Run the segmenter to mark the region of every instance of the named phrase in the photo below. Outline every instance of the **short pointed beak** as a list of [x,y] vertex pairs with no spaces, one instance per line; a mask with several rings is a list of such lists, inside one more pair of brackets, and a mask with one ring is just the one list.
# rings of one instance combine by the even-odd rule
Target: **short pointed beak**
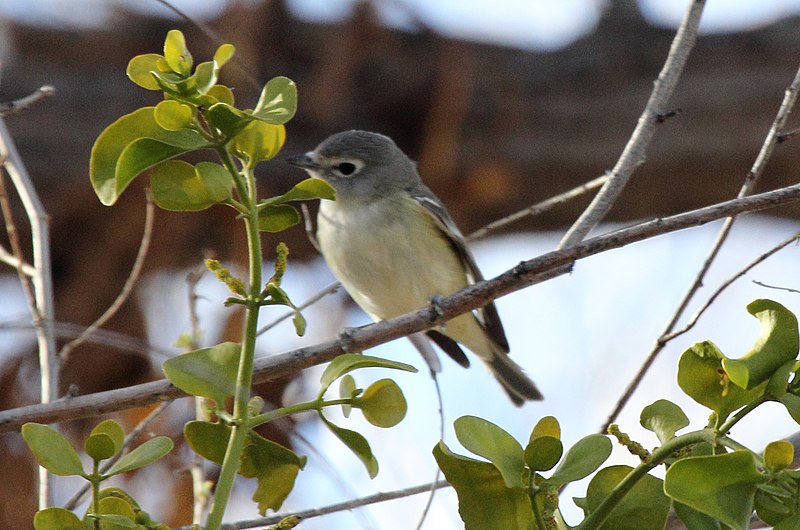
[[310,153],[303,154],[292,156],[285,159],[286,162],[294,166],[305,169],[315,170],[320,169],[320,166],[311,158]]

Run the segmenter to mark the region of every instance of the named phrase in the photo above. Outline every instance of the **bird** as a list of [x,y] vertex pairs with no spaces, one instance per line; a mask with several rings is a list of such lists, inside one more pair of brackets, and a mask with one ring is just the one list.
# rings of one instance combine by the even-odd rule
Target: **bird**
[[[321,254],[334,274],[354,301],[375,321],[389,319],[424,307],[437,297],[449,295],[483,279],[476,262],[459,230],[444,205],[422,181],[415,164],[388,136],[368,131],[350,130],[334,134],[324,140],[312,151],[288,158],[287,162],[330,184],[336,192],[335,200],[322,200],[318,211],[316,237]],[[438,328],[426,331],[425,335],[461,366],[469,367],[470,362],[460,345],[464,346],[482,360],[516,406],[528,401],[544,399],[542,394],[520,366],[509,357],[509,345],[495,304],[491,302],[478,310],[459,315]],[[410,339],[428,361],[432,371],[440,371],[439,360],[423,336],[413,334]]]

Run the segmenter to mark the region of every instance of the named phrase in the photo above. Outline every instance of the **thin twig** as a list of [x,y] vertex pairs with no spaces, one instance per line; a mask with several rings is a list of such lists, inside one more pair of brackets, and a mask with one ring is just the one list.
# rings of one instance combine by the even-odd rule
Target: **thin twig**
[[664,342],[669,341],[691,330],[696,324],[699,319],[725,290],[734,282],[745,275],[758,265],[776,253],[800,238],[800,233],[797,233],[777,245],[761,255],[725,281],[717,289],[694,315],[684,327],[661,337]]
[[[599,432],[605,432],[608,426],[615,421],[653,363],[668,342],[665,338],[671,334],[694,296],[703,284],[705,277],[731,230],[736,216],[727,217],[721,228],[709,253],[694,280],[682,299],[668,324],[655,342],[650,352],[637,373],[620,398],[603,426]],[[736,198],[742,198],[751,194],[776,146],[781,140],[781,132],[785,127],[792,109],[794,107],[800,86],[800,67],[797,72],[792,82],[786,90],[781,104],[772,125],[758,154]]]
[[48,85],[44,85],[31,94],[20,99],[4,103],[0,103],[0,117],[6,116],[26,110],[35,104],[54,95],[55,93],[55,87]]
[[[698,226],[732,215],[763,210],[800,200],[800,183],[780,189],[732,200],[665,218],[642,223],[591,238],[575,246],[550,252],[520,263],[513,268],[491,279],[474,284],[452,295],[439,299],[436,308],[426,307],[395,318],[348,330],[340,339],[297,349],[283,354],[256,359],[253,384],[269,381],[329,361],[346,351],[362,351],[386,342],[434,327],[459,315],[484,306],[491,301],[511,293],[550,279],[564,273],[564,268],[578,260],[607,251],[676,231]],[[50,423],[99,415],[185,396],[165,379],[124,388],[77,397],[46,405],[30,405],[0,412],[0,432],[19,430],[26,421]]]
[[120,308],[128,298],[140,276],[149,247],[151,241],[154,218],[154,206],[150,192],[147,191],[146,212],[143,232],[136,257],[130,273],[117,297],[101,316],[89,326],[75,339],[66,344],[58,354],[63,363],[68,359],[71,352],[77,347],[83,343],[117,313]]
[[[304,520],[343,511],[346,511],[369,505],[411,496],[427,492],[434,488],[450,487],[450,484],[444,481],[421,485],[380,493],[322,507],[291,513],[277,514],[267,517],[250,520],[245,520],[222,525],[220,530],[240,530],[277,523],[288,516],[297,516]],[[174,529],[175,530],[191,530],[191,525]]]
[[[301,311],[312,305],[326,296],[336,293],[341,288],[341,284],[337,281],[330,284],[320,290],[305,301],[300,305],[296,308]],[[257,335],[262,335],[282,322],[294,316],[295,312],[287,312],[261,328],[257,331]]]
[[790,288],[786,287],[769,285],[763,282],[758,281],[753,279],[753,283],[762,287],[770,289],[781,290],[792,293],[796,294],[800,294],[800,290]]
[[[107,472],[124,454],[124,450],[130,446],[172,402],[163,402],[137,424],[137,425],[124,439],[121,450],[114,456],[104,462],[100,469],[101,474]],[[72,510],[76,508],[78,504],[82,502],[85,496],[91,488],[91,483],[88,482],[83,486],[67,501],[63,507],[68,510]]]
[[610,177],[584,212],[563,237],[558,247],[562,249],[578,243],[601,221],[612,207],[626,185],[634,170],[645,161],[647,149],[655,133],[656,128],[668,110],[668,103],[680,78],[688,57],[695,43],[701,16],[706,0],[692,0],[673,40],[669,53],[662,69],[655,83],[649,99],[632,135],[611,173]]
[[[0,261],[20,271],[29,277],[32,277],[36,272],[33,266],[24,261],[20,261],[12,252],[10,252],[0,245]],[[6,194],[4,188],[0,193]]]
[[601,186],[608,181],[609,176],[606,174],[592,180],[563,193],[554,196],[543,201],[523,209],[501,219],[495,221],[475,231],[466,237],[468,241],[473,241],[484,237],[496,231],[524,218],[539,215],[557,206],[567,202]]
[[[0,157],[23,205],[31,230],[31,245],[33,257],[33,273],[31,277],[34,291],[35,303],[30,309],[33,316],[37,340],[40,374],[40,400],[44,405],[57,399],[59,390],[59,365],[52,323],[54,319],[54,292],[52,278],[51,250],[48,217],[35,188],[2,117],[0,117]],[[52,504],[51,478],[46,469],[39,467],[39,509],[44,509]]]

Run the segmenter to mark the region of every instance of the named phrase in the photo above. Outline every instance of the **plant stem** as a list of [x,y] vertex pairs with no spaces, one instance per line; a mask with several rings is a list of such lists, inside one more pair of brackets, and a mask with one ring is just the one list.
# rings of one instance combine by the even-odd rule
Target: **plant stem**
[[320,399],[312,401],[279,408],[250,418],[247,424],[251,429],[280,418],[302,412],[317,410],[330,406],[352,404],[353,398],[342,398],[339,399],[324,401]]
[[635,485],[641,478],[676,452],[687,446],[702,442],[715,443],[717,434],[711,429],[703,429],[678,436],[668,441],[658,448],[654,450],[649,461],[642,463],[631,471],[609,494],[594,511],[589,514],[577,528],[581,530],[586,530],[598,528],[602,525],[620,501]]
[[242,184],[241,174],[236,170],[230,155],[223,147],[218,150],[226,167],[235,174],[234,178],[242,200],[247,209],[247,214],[244,218],[247,235],[249,256],[249,294],[246,305],[245,325],[237,376],[233,413],[233,426],[221,469],[216,490],[206,523],[206,530],[219,530],[232,489],[241,455],[246,442],[247,434],[251,428],[248,421],[248,404],[252,381],[255,344],[258,329],[259,303],[262,280],[262,249],[258,228],[257,193],[254,175],[247,167],[242,170],[246,179]]

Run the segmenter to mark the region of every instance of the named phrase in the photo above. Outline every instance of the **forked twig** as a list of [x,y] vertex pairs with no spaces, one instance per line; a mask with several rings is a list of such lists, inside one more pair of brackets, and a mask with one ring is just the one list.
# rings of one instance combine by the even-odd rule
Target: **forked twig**
[[[727,238],[735,220],[736,216],[732,215],[725,220],[707,257],[697,274],[693,283],[687,291],[666,327],[654,344],[646,359],[616,404],[600,432],[605,432],[610,424],[615,422],[624,407],[661,351],[669,341],[666,337],[672,333],[681,317],[696,293],[700,288],[707,273]],[[786,90],[781,104],[772,125],[758,154],[737,196],[739,200],[751,194],[777,144],[783,141],[781,132],[785,127],[792,109],[795,104],[800,88],[800,67],[797,72],[792,82]]]
[[674,38],[667,58],[654,86],[649,99],[633,133],[612,171],[610,177],[584,212],[567,232],[557,247],[562,249],[579,243],[605,216],[612,207],[626,185],[634,170],[645,161],[647,149],[655,133],[656,128],[668,111],[667,105],[681,76],[684,67],[696,40],[701,16],[706,0],[692,0]]

